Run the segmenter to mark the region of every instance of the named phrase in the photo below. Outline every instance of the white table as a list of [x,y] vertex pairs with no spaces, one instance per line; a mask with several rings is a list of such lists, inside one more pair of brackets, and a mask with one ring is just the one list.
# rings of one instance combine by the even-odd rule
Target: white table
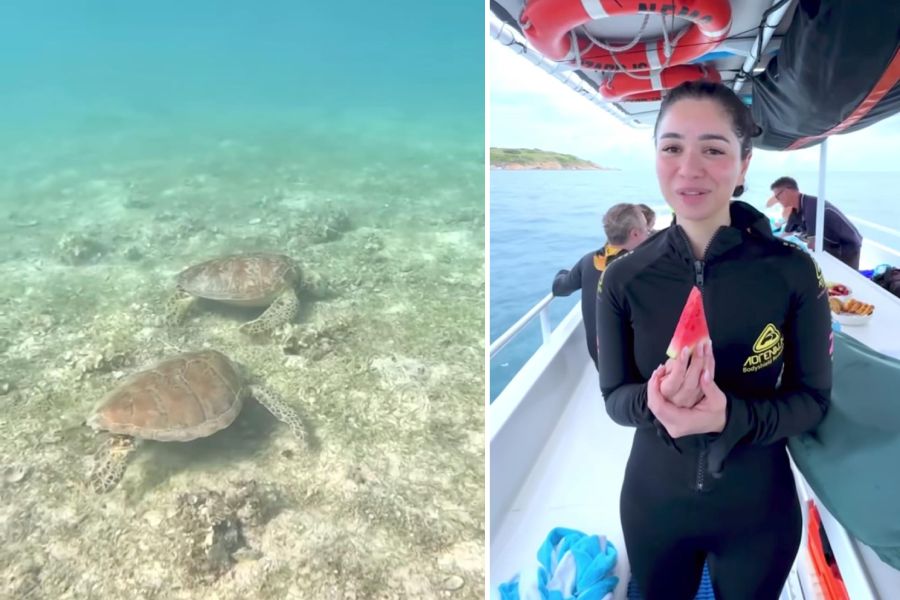
[[900,299],[827,253],[813,255],[819,265],[826,280],[844,284],[852,290],[851,295],[861,301],[873,304],[875,308],[871,319],[864,324],[855,326],[841,325],[841,331],[879,352],[900,359]]

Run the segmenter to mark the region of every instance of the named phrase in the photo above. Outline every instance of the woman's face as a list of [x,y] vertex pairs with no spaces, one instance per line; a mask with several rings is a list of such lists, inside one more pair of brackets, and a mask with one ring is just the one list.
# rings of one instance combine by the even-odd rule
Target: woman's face
[[656,171],[662,193],[679,220],[702,221],[719,216],[727,211],[735,187],[743,184],[750,157],[744,160],[740,159],[740,142],[732,127],[731,121],[724,109],[714,100],[683,99],[670,106],[658,127],[656,143]]

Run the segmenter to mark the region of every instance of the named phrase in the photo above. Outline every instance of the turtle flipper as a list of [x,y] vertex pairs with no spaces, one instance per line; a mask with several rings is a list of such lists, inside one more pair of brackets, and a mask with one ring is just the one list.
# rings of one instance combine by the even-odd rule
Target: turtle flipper
[[266,310],[257,318],[240,326],[241,332],[251,336],[271,331],[283,324],[291,322],[295,317],[299,309],[299,302],[294,289],[288,288],[278,296]]
[[163,320],[166,325],[173,326],[180,325],[195,302],[195,298],[183,290],[178,288],[175,292],[166,302],[163,308]]
[[121,479],[126,468],[129,456],[134,451],[135,445],[132,437],[115,435],[107,438],[94,454],[94,462],[89,475],[89,483],[94,492],[100,494],[109,491],[115,487]]
[[297,411],[292,407],[278,394],[267,387],[258,384],[250,386],[250,390],[254,398],[270,412],[275,418],[284,423],[289,427],[293,434],[305,444],[307,444],[307,433],[303,421]]

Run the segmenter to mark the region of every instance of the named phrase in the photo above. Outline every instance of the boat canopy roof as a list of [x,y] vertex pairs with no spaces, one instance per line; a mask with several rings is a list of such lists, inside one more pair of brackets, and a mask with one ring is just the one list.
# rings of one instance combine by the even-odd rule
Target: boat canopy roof
[[749,106],[762,132],[753,142],[756,147],[771,150],[788,150],[813,146],[831,135],[862,129],[900,111],[900,3],[880,0],[678,0],[655,2],[632,2],[625,0],[527,0],[491,0],[493,38],[521,53],[630,126],[653,126],[665,90],[686,78],[705,77],[719,79],[734,89]]

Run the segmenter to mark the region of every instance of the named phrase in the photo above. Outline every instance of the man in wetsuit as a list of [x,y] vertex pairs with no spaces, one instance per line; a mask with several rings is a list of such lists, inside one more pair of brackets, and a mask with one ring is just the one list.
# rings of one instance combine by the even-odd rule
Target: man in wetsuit
[[[815,218],[818,201],[816,197],[800,193],[796,181],[789,177],[781,177],[770,185],[774,195],[768,200],[767,207],[779,203],[784,207],[787,219],[783,232],[797,232],[808,237],[807,241],[812,249],[815,231]],[[862,238],[859,231],[845,215],[826,200],[825,205],[823,246],[824,250],[854,269],[858,271]]]
[[647,220],[639,206],[628,203],[620,203],[612,207],[606,212],[603,222],[607,243],[598,250],[587,253],[569,270],[560,270],[553,279],[552,292],[554,296],[567,296],[580,288],[582,292],[581,307],[588,351],[595,365],[597,364],[596,332],[595,323],[596,316],[595,303],[598,283],[603,270],[614,260],[641,244],[649,235]]

